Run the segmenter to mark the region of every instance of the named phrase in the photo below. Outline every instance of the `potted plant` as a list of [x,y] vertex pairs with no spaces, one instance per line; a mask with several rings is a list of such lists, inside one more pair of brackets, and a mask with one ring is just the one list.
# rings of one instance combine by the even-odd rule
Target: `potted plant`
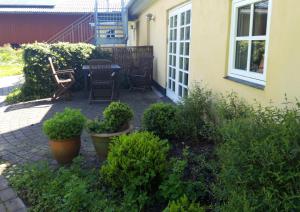
[[113,102],[104,110],[103,114],[103,118],[101,121],[100,119],[90,120],[87,123],[87,129],[91,136],[95,149],[100,160],[105,160],[107,156],[109,148],[109,145],[113,137],[119,136],[123,134],[128,134],[134,128],[130,122],[133,117],[133,112],[131,108],[126,104],[118,102]]
[[57,113],[50,119],[44,122],[43,126],[43,130],[45,134],[49,137],[49,144],[52,151],[54,157],[59,164],[67,164],[72,162],[72,161],[79,153],[81,142],[81,134],[85,124],[85,118],[83,114],[78,110],[67,108],[61,113]]

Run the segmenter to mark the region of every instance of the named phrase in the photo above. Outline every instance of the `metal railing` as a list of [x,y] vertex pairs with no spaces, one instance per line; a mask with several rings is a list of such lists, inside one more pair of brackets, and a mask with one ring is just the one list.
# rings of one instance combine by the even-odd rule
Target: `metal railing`
[[64,29],[60,31],[51,37],[47,42],[47,43],[66,42],[76,43],[81,42],[90,42],[94,37],[95,32],[94,31],[94,27],[91,25],[94,21],[94,16],[93,14],[89,14],[82,17]]

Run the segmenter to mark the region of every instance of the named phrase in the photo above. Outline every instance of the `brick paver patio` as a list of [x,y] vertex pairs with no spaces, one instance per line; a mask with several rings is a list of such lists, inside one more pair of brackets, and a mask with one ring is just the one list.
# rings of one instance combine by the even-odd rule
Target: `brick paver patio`
[[[3,102],[0,106],[0,159],[1,159],[11,164],[20,164],[29,163],[42,160],[46,160],[55,165],[56,162],[54,161],[48,146],[48,140],[42,131],[42,123],[47,119],[57,112],[63,111],[65,107],[69,107],[81,109],[84,114],[89,118],[93,118],[101,116],[103,109],[109,104],[88,104],[87,93],[76,93],[72,101],[60,101],[53,103],[48,99],[35,101],[13,105],[5,105]],[[120,97],[120,101],[128,103],[135,112],[135,118],[134,123],[136,127],[140,127],[140,120],[143,112],[150,104],[161,101],[161,97],[151,91],[143,93],[141,92],[137,92],[121,91]],[[82,137],[81,155],[89,162],[97,162],[97,158],[89,136],[85,131]],[[0,93],[3,92],[3,88],[0,88]]]

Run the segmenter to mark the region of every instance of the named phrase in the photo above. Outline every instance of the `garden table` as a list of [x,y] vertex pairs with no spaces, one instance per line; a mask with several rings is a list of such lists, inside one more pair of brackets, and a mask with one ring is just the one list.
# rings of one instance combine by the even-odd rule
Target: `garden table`
[[[83,65],[82,70],[83,70],[84,78],[84,87],[85,91],[88,91],[88,87],[89,73],[89,69],[90,71],[89,65]],[[118,72],[121,71],[121,67],[117,64],[112,64],[111,67],[114,71]]]

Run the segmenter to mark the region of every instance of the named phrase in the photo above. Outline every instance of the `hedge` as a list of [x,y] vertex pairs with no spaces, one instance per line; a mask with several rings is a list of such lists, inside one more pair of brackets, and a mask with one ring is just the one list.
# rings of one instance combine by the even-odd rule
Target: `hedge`
[[[54,65],[59,69],[74,69],[75,73],[76,82],[73,87],[74,90],[79,90],[83,89],[84,81],[82,69],[82,65],[87,63],[89,59],[99,58],[110,58],[111,56],[108,52],[103,52],[98,48],[90,44],[80,43],[76,44],[64,43],[49,44],[43,43],[35,43],[33,44],[28,44],[23,46],[24,51],[23,55],[24,65],[24,72],[25,82],[21,90],[17,91],[19,95],[12,94],[8,96],[8,102],[13,103],[18,101],[31,100],[50,97],[56,87],[54,81],[49,64],[48,57],[53,57]],[[16,98],[12,98],[13,95]]]

